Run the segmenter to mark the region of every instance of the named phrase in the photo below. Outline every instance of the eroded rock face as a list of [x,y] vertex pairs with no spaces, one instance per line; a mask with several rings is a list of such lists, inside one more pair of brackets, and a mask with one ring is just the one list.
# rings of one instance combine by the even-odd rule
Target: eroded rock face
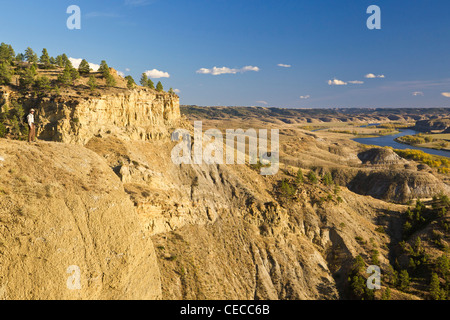
[[414,129],[421,132],[430,132],[434,131],[439,132],[448,132],[449,129],[450,131],[450,118],[440,118],[436,119],[426,120],[417,121]]
[[175,125],[176,121],[180,118],[179,99],[175,94],[161,93],[145,88],[137,88],[132,90],[127,90],[122,92],[104,96],[84,98],[61,98],[51,99],[47,98],[34,107],[37,111],[38,135],[39,139],[84,145],[94,136],[102,137],[109,135],[115,136],[125,140],[148,140],[168,136],[171,127]]
[[273,181],[260,175],[246,166],[206,165],[176,165],[169,161],[171,147],[174,143],[160,140],[148,142],[135,141],[123,143],[109,139],[94,139],[87,146],[105,158],[112,167],[116,167],[117,159],[125,159],[117,172],[135,205],[144,233],[151,238],[156,248],[161,275],[162,294],[164,299],[336,299],[340,297],[339,286],[333,276],[338,273],[345,282],[347,271],[356,255],[365,250],[354,240],[358,236],[384,242],[375,231],[371,216],[395,206],[354,194],[343,188],[341,197],[350,200],[339,204],[328,203],[320,207],[311,198],[326,196],[325,192],[305,185],[303,198],[288,208],[283,207],[271,193]]
[[442,192],[446,193],[450,192],[450,188],[436,177],[427,172],[420,172],[409,170],[393,170],[389,171],[377,170],[372,171],[360,170],[348,184],[348,188],[354,192],[364,195],[369,195],[376,198],[397,203],[406,203],[410,200],[420,198],[429,198],[433,195],[438,194]]
[[366,151],[362,152],[358,154],[358,158],[365,164],[380,165],[388,165],[403,164],[408,163],[398,155],[392,150],[387,148],[373,148]]

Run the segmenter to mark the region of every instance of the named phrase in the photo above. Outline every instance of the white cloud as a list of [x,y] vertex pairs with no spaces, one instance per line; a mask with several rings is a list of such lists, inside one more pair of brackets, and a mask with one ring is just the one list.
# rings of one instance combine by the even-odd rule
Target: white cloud
[[368,73],[370,74],[366,74],[365,77],[365,78],[369,79],[380,78],[385,78],[385,76],[383,75],[376,75],[372,73]]
[[126,68],[125,71],[128,72],[131,70],[128,68]]
[[240,72],[253,71],[258,72],[260,69],[258,67],[254,66],[247,66],[243,67],[241,70],[240,68]]
[[260,101],[256,101],[256,103],[267,105],[269,103],[267,102],[262,100]]
[[336,79],[330,80],[329,79],[328,84],[331,85],[347,85],[347,83],[341,80],[339,80],[335,78]]
[[450,98],[450,92],[442,92],[442,94],[441,92],[442,96],[449,98]]
[[237,69],[225,67],[217,68],[219,67],[214,67],[210,69],[204,68],[200,68],[200,69],[196,71],[196,73],[203,74],[219,75],[226,74],[230,74],[243,73],[248,71],[252,71],[257,72],[261,69],[255,66],[246,66],[240,69]]
[[348,83],[353,84],[364,84],[364,81],[354,80],[356,81],[348,81]]
[[124,72],[120,71],[117,71],[117,74],[122,77],[124,78],[125,76]]
[[277,66],[286,68],[290,68],[291,66],[292,65],[284,64],[278,64]]
[[153,70],[149,70],[145,71],[145,74],[150,78],[168,78],[170,77],[169,73],[157,70],[158,69],[151,69]]
[[[74,68],[78,68],[83,59],[78,59],[70,57],[69,58],[69,59],[72,64]],[[93,71],[97,71],[99,69],[100,65],[88,62],[90,66],[90,67]]]
[[304,96],[300,96],[300,99],[309,99],[310,97],[310,95],[306,95]]
[[412,95],[415,96],[424,96],[424,93],[420,91],[415,91],[417,92],[413,92]]
[[182,91],[178,89],[174,89],[173,91],[178,94]]

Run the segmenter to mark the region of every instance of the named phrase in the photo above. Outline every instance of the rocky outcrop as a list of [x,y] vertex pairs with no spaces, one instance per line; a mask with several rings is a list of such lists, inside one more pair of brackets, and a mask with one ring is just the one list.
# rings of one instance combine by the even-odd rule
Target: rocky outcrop
[[85,144],[94,136],[102,137],[110,135],[118,137],[124,140],[149,140],[169,135],[171,127],[175,125],[180,116],[178,96],[145,88],[137,88],[132,90],[127,90],[97,97],[61,97],[45,98],[38,102],[30,100],[26,102],[28,108],[33,107],[37,109],[38,137],[41,139],[68,143]]
[[390,165],[403,163],[404,164],[408,162],[403,159],[398,155],[391,149],[387,148],[373,148],[366,151],[362,152],[358,154],[358,158],[365,164],[380,165]]
[[450,118],[438,118],[440,119],[425,120],[421,120],[416,122],[414,129],[421,132],[442,132],[450,129]]
[[450,187],[430,173],[421,171],[405,170],[393,170],[392,168],[388,170],[359,170],[347,184],[348,188],[354,192],[363,195],[369,195],[376,198],[391,202],[401,203],[405,203],[413,199],[422,198],[429,198],[442,192],[446,193],[450,193]]

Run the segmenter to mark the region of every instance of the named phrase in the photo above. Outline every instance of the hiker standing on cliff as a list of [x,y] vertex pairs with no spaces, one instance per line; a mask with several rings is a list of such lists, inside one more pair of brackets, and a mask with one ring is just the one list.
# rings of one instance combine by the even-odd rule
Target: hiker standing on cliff
[[34,118],[35,110],[31,108],[30,112],[27,117],[27,121],[29,128],[28,142],[31,143],[31,142],[35,142],[35,129]]

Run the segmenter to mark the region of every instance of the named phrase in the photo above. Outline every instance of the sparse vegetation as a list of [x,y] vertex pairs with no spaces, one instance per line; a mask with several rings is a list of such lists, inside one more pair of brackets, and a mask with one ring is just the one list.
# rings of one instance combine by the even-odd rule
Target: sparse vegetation
[[420,162],[426,164],[432,168],[437,168],[438,172],[446,174],[450,173],[450,160],[445,157],[437,156],[426,153],[420,150],[413,150],[409,149],[405,150],[397,150],[396,148],[395,152],[403,158],[412,160]]
[[350,298],[358,300],[375,300],[375,294],[374,290],[369,289],[366,284],[367,278],[366,270],[366,265],[363,258],[359,254],[355,259],[352,267],[348,276],[348,281],[350,289]]
[[307,177],[309,181],[310,182],[314,184],[318,183],[318,180],[316,175],[314,171],[312,170],[310,170],[307,175]]
[[91,75],[89,78],[88,85],[91,91],[94,91],[97,87],[98,86],[97,83],[95,76]]

